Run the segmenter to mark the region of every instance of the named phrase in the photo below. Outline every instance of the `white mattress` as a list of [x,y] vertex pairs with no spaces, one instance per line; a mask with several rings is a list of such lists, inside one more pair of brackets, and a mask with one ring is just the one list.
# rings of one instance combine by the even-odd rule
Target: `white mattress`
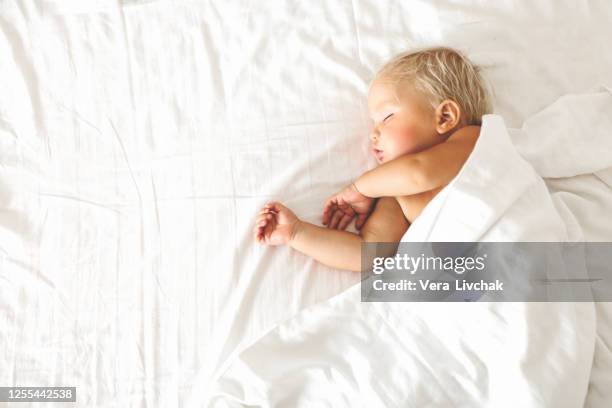
[[[558,1],[392,1],[276,2],[218,1],[35,1],[0,2],[0,385],[41,386],[77,386],[78,406],[202,406],[210,384],[229,357],[305,307],[327,299],[359,281],[357,274],[329,269],[288,248],[259,248],[250,235],[259,206],[271,199],[281,200],[305,220],[319,222],[324,198],[373,165],[366,152],[369,123],[365,94],[374,72],[390,55],[411,47],[442,44],[459,48],[484,68],[484,75],[495,90],[495,110],[512,127],[520,127],[524,120],[565,94],[583,92],[601,85],[612,86],[612,6],[607,1],[575,2],[565,8]],[[592,363],[598,379],[610,381],[610,357],[605,355]],[[591,386],[590,406],[606,406],[606,392],[600,381]],[[583,219],[588,239],[602,240],[601,227]]]

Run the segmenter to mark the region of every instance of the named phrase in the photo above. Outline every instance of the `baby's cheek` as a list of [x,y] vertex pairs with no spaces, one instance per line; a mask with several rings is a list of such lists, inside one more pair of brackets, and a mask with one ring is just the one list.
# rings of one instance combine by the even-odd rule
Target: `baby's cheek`
[[418,149],[418,138],[414,132],[410,131],[404,131],[402,136],[397,142],[396,146],[399,153],[404,154],[410,153]]

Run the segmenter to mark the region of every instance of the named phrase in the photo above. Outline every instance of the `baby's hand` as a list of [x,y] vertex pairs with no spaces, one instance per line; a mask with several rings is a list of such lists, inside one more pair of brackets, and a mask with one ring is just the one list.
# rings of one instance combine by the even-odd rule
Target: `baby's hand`
[[266,204],[260,212],[253,230],[255,238],[258,243],[265,245],[273,245],[273,246],[286,244],[291,241],[296,232],[299,225],[300,221],[290,209],[278,202],[271,202]]
[[343,189],[338,193],[329,198],[325,205],[323,215],[323,224],[328,226],[328,228],[344,230],[357,214],[357,220],[355,225],[358,230],[363,226],[368,216],[373,203],[374,199],[363,195],[358,191],[353,183],[352,183]]

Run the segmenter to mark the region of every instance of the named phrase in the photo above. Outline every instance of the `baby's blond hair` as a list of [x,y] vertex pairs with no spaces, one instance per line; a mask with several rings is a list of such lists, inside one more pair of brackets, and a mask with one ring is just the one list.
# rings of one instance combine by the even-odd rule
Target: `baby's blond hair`
[[451,99],[459,105],[469,125],[481,125],[482,114],[491,113],[490,99],[483,79],[480,74],[480,68],[475,65],[463,54],[453,49],[445,47],[437,47],[402,53],[396,56],[384,65],[377,74],[375,80],[393,83],[399,95],[404,85],[411,86],[424,96],[434,109],[444,100]]

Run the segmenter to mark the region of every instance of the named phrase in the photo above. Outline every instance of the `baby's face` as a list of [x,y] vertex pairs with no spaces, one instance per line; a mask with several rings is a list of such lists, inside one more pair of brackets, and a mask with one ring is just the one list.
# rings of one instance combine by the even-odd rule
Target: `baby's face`
[[372,151],[379,164],[389,161],[408,153],[415,153],[428,148],[443,141],[436,131],[435,120],[435,110],[429,105],[415,92],[404,92],[399,102],[396,98],[393,85],[375,80],[372,84],[368,96],[368,105],[371,117],[374,122],[374,126],[370,136]]

